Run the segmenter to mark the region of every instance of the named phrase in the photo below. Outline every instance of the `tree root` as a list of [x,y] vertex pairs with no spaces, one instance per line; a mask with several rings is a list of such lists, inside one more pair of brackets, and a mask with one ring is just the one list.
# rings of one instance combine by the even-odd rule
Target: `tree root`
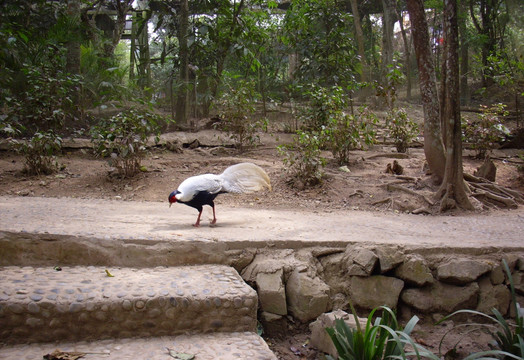
[[488,207],[492,208],[493,206],[507,208],[517,208],[519,204],[524,204],[524,195],[517,191],[503,187],[485,179],[468,174],[464,174],[464,178],[467,182],[471,190],[471,195]]

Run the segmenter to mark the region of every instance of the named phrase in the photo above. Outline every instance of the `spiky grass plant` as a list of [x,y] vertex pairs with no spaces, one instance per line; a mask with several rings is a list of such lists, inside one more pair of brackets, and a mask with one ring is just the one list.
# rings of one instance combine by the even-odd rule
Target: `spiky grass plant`
[[[351,302],[350,305],[356,324],[356,329],[352,329],[343,319],[336,319],[334,328],[325,328],[334,344],[339,356],[340,360],[371,360],[394,359],[406,359],[410,356],[414,356],[418,359],[423,358],[438,359],[438,357],[415,342],[411,339],[410,334],[419,320],[418,316],[413,316],[403,329],[399,324],[395,312],[386,306],[381,306],[372,310],[367,319],[365,329],[360,325],[356,312]],[[373,318],[378,310],[382,310],[382,317],[377,317],[373,322]],[[405,351],[406,345],[409,345],[410,351]],[[334,360],[331,356],[327,355],[328,360]]]

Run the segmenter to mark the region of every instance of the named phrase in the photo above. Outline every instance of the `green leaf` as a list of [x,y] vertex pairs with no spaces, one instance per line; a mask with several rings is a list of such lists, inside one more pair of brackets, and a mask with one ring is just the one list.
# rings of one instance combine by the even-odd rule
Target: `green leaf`
[[168,351],[169,355],[175,359],[182,360],[191,360],[195,359],[195,355],[186,353],[180,353],[175,351],[174,349],[166,348]]

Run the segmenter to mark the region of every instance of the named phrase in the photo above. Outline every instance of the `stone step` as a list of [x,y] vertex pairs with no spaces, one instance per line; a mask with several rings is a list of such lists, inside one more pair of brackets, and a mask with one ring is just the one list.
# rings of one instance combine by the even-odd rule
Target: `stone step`
[[195,355],[195,360],[219,360],[242,359],[265,360],[277,360],[276,356],[272,353],[263,339],[253,332],[237,332],[235,333],[217,333],[186,335],[152,338],[133,338],[104,340],[91,342],[32,344],[25,345],[19,344],[0,347],[0,359],[19,360],[27,360],[42,359],[44,355],[51,353],[56,350],[71,352],[75,351],[86,353],[82,360],[162,360],[174,359],[168,353],[167,347],[174,352]]
[[59,271],[53,268],[13,267],[0,267],[0,341],[4,343],[28,343],[62,341],[90,341],[114,338],[149,337],[168,336],[188,333],[233,332],[255,331],[257,322],[257,295],[254,289],[248,286],[233,268],[220,265],[202,265],[200,266],[143,268],[109,268],[109,276],[104,267],[64,267]]

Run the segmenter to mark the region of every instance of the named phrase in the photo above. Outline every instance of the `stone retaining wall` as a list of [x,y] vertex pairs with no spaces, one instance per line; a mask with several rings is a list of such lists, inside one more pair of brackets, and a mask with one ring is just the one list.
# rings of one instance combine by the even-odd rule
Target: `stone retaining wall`
[[509,283],[502,264],[503,258],[509,264],[517,294],[517,301],[524,304],[524,254],[520,252],[501,252],[494,248],[471,253],[458,251],[455,255],[447,249],[418,250],[393,246],[366,246],[351,244],[344,249],[317,249],[260,251],[249,265],[239,270],[246,281],[256,288],[259,296],[263,321],[269,326],[288,314],[303,322],[309,322],[325,312],[337,309],[347,309],[349,301],[364,312],[378,306],[386,305],[397,310],[408,319],[413,313],[433,320],[460,309],[471,309],[490,314],[494,307],[505,316],[514,316],[510,307],[511,300]]

